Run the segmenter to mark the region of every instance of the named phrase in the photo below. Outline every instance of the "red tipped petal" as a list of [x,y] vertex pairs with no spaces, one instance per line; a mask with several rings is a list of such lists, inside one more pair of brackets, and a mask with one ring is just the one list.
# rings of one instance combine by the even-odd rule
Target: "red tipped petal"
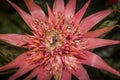
[[80,29],[80,30],[83,34],[87,32],[94,26],[103,19],[113,12],[112,10],[105,10],[98,12],[91,15],[87,17],[81,21],[79,29]]
[[34,27],[33,20],[32,16],[31,16],[20,8],[12,2],[9,0],[7,0],[17,11],[21,16],[28,26],[33,30],[34,30]]
[[74,16],[75,11],[76,7],[76,0],[69,0],[69,1],[66,6],[65,9],[65,18],[68,19],[69,19]]
[[37,78],[37,80],[50,80],[51,78],[51,74],[50,76],[49,72],[42,68],[39,70],[39,72]]
[[21,68],[14,74],[7,79],[9,80],[14,80],[19,77],[30,71],[38,65],[36,64],[32,64],[34,65],[28,65],[24,66]]
[[85,13],[85,12],[87,9],[91,1],[92,0],[88,0],[88,2],[75,14],[73,18],[73,22],[76,24],[78,24],[81,20],[83,16]]
[[79,69],[72,70],[73,75],[74,75],[80,80],[90,80],[90,79],[87,72],[82,65],[81,67],[80,65]]
[[81,61],[82,63],[96,68],[108,71],[116,75],[120,76],[120,72],[117,71],[104,62],[104,60],[95,54],[91,52],[87,51],[85,53],[87,58],[86,59],[86,60]]
[[73,75],[70,74],[72,73],[67,70],[63,70],[61,80],[71,80],[71,76]]
[[31,14],[34,18],[39,19],[45,20],[46,18],[46,16],[44,12],[41,8],[41,7],[36,4],[35,4],[33,0],[24,0]]
[[87,49],[92,49],[105,46],[117,44],[120,44],[120,41],[112,40],[102,39],[92,38],[88,38],[84,40],[88,42],[86,43],[89,45],[86,45]]
[[55,0],[54,3],[53,8],[53,12],[58,13],[60,12],[61,13],[65,12],[64,11],[64,0]]
[[83,37],[90,38],[94,38],[98,37],[103,34],[113,29],[115,27],[113,26],[109,26],[111,27],[107,27],[93,31],[87,32],[87,33],[83,35]]
[[34,69],[30,74],[31,75],[27,75],[29,76],[24,79],[25,80],[30,80],[36,76],[37,76],[38,73],[40,69],[40,67],[38,67]]
[[27,52],[26,52],[24,53],[23,54],[19,56],[11,62],[8,64],[4,66],[0,67],[0,71],[3,71],[8,69],[20,67],[20,66],[23,64],[19,62],[25,62],[26,57],[27,59],[27,54],[26,56]]
[[25,35],[15,34],[0,34],[0,40],[1,40],[10,44],[21,47],[23,46],[24,48],[24,45],[28,42],[24,41],[30,38]]
[[47,5],[48,10],[49,20],[54,23],[55,21],[55,19],[53,13],[50,8],[48,4]]

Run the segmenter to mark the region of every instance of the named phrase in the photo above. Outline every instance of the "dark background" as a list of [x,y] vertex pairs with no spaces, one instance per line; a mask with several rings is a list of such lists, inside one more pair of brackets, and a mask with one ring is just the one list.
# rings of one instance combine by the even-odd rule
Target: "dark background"
[[[22,34],[27,33],[31,33],[29,28],[27,26],[23,21],[16,11],[15,12],[14,8],[9,5],[6,1],[7,0],[0,0],[0,34],[5,33],[18,33]],[[116,3],[112,5],[110,5],[109,0],[92,0],[92,1],[84,17],[89,16],[89,15],[94,13],[98,11],[110,8],[116,10],[116,12],[115,12],[108,17],[93,28],[93,30],[96,29],[109,26],[109,25],[113,25],[115,24],[120,25],[120,3],[119,1]],[[97,49],[93,50],[93,52],[94,52],[100,56],[110,65],[116,69],[120,71],[120,45],[115,45],[113,46],[104,47]],[[1,41],[0,42],[0,66],[2,66],[8,63],[23,52],[26,50],[21,48],[15,47],[13,46],[8,44]],[[105,71],[99,70],[88,66],[84,66],[88,72],[89,76],[90,76],[91,80],[120,80],[120,77],[117,76],[112,74]],[[120,28],[118,27],[117,27],[113,29],[113,30],[106,34],[105,34],[100,38],[105,38],[109,39],[120,40]],[[35,2],[41,6],[46,13],[47,13],[46,4],[46,2],[48,2],[52,8],[53,2],[53,0],[35,0]],[[0,80],[7,80],[8,77],[13,74],[16,70],[16,69],[14,70],[8,70],[4,72],[0,72]],[[27,11],[28,11],[23,0],[10,0],[14,2],[22,8]],[[77,0],[77,6],[76,11],[78,11],[84,4],[87,0]],[[27,74],[17,79],[19,80],[23,80],[24,77],[28,75]],[[73,75],[73,80],[78,80],[74,77]],[[67,3],[67,0],[65,0],[65,3]]]

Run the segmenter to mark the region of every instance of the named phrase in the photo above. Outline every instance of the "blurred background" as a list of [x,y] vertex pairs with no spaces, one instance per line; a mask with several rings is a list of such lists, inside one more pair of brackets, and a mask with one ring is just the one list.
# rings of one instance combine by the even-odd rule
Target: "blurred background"
[[[116,40],[120,40],[120,5],[120,0],[92,0],[92,1],[85,14],[84,18],[98,11],[111,8],[112,9],[116,11],[109,16],[94,27],[93,30],[105,27],[112,25],[116,25],[119,26],[119,27],[114,28],[113,30],[101,36],[101,38],[111,39]],[[0,34],[7,33],[18,33],[20,34],[31,33],[30,30],[24,22],[19,15],[14,9],[14,8],[7,3],[6,0],[0,0]],[[97,49],[91,50],[94,52],[98,55],[102,57],[106,62],[114,68],[120,71],[120,45],[114,45],[112,46],[104,47]],[[27,50],[21,48],[10,45],[1,41],[0,42],[0,66],[2,66],[8,63],[23,52]],[[120,80],[120,77],[114,75],[105,71],[99,70],[88,66],[84,66],[88,72],[89,76],[90,76],[91,80]],[[46,4],[46,2],[49,3],[52,9],[53,1],[55,0],[34,0],[37,4],[41,6],[46,13],[47,13]],[[7,70],[3,72],[0,72],[0,80],[7,80],[8,77],[13,74],[16,70],[17,69],[13,69],[11,70]],[[28,12],[28,11],[25,4],[23,0],[10,0],[12,1],[18,5],[23,9]],[[87,0],[77,0],[77,6],[76,11],[78,11],[84,4]],[[17,79],[19,80],[23,80],[24,77],[28,75],[27,74]],[[77,80],[73,75],[73,80]],[[65,0],[65,2],[66,4],[68,0]],[[33,80],[35,80],[34,78]]]

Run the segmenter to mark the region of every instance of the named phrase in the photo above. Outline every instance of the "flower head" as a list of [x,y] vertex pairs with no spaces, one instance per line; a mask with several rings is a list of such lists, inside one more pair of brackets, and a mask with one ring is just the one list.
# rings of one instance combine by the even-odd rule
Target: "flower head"
[[48,4],[47,3],[48,13],[48,18],[45,14],[41,7],[34,3],[33,0],[24,0],[30,12],[30,14],[27,13],[20,8],[9,0],[7,0],[17,11],[32,31],[33,35],[8,34],[0,34],[0,40],[1,40],[16,46],[26,48],[28,49],[28,51],[23,53],[11,62],[8,64],[2,67],[0,67],[0,71],[13,68],[19,68],[17,72],[11,76],[8,80],[14,80],[19,77],[30,71],[32,71],[29,75],[25,80],[29,80],[37,76],[37,80],[50,80],[53,75],[55,79],[56,80],[71,80],[71,76],[72,74],[76,76],[79,80],[90,80],[88,75],[87,72],[82,65],[87,65],[100,69],[108,71],[116,75],[120,76],[120,72],[119,72],[112,68],[103,61],[102,58],[91,52],[89,50],[100,47],[105,46],[116,44],[120,44],[120,41],[102,39],[96,38],[99,36],[106,32],[107,32],[114,28],[113,26],[104,28],[97,30],[93,31],[89,31],[90,29],[107,16],[113,12],[112,10],[104,10],[93,14],[83,19],[82,18],[86,10],[89,5],[91,0],[88,0],[84,6],[76,13],[75,12],[76,0],[69,0],[66,6],[64,6],[64,0],[55,0],[54,2],[53,9],[52,11]]

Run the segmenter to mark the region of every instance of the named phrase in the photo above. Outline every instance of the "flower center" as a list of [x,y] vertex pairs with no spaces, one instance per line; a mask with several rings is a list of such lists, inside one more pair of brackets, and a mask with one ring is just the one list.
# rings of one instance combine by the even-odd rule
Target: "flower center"
[[54,36],[52,36],[52,41],[51,39],[50,45],[53,46],[57,44],[58,39],[56,35]]
[[54,30],[54,31],[49,32],[46,34],[45,41],[45,46],[47,49],[49,53],[54,53],[57,49],[61,49],[59,48],[63,45],[62,44],[65,40],[59,32]]
[[[86,42],[79,36],[81,34],[75,34],[77,27],[71,23],[64,23],[60,22],[64,19],[61,19],[57,25],[51,25],[51,24],[40,21],[36,22],[36,26],[37,28],[33,38],[32,48],[31,49],[33,54],[30,57],[30,59],[33,63],[40,62],[40,65],[44,66],[46,70],[50,71],[50,73],[54,74],[56,78],[56,75],[60,77],[61,77],[62,70],[65,68],[70,69],[70,70],[74,68],[79,68],[76,66],[80,64],[79,59],[76,58],[80,58],[85,55],[82,52],[80,56],[76,55],[77,54],[82,50],[85,49]],[[73,29],[76,28],[75,30]]]

